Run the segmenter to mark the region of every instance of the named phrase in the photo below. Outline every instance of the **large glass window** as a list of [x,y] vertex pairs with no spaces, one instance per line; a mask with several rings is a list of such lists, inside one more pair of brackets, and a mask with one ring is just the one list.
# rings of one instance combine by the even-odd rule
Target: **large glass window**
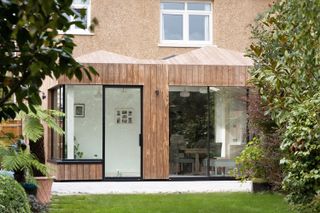
[[[52,134],[51,143],[51,155],[52,159],[62,159],[63,157],[63,136],[58,134],[54,131],[52,129],[51,134]],[[62,86],[60,86],[56,88],[52,90],[51,89],[52,99],[52,104],[51,108],[62,112],[64,107],[64,102],[63,104],[64,96],[64,87]],[[62,117],[56,117],[56,121],[59,126],[63,129],[64,122],[64,118]]]
[[180,2],[163,1],[161,4],[161,44],[170,44],[174,45],[179,44],[188,44],[192,45],[211,44],[212,42],[212,34],[211,25],[212,19],[211,2],[190,2],[186,1],[184,2],[178,1]]
[[52,132],[52,145],[53,149],[52,158],[56,159],[79,160],[102,159],[102,120],[103,116],[102,105],[102,86],[84,85],[66,85],[53,91],[53,108],[58,109],[65,112],[65,117],[59,120],[59,124],[63,125],[66,131],[64,136],[59,136]]
[[247,115],[246,111],[247,101],[247,92],[246,88],[230,87],[170,87],[169,97],[170,115],[170,154],[169,158],[170,164],[170,176],[229,176],[231,171],[235,166],[234,158],[240,154],[246,143],[247,135]]
[[66,103],[65,110],[66,117],[65,122],[66,131],[65,136],[65,152],[66,150],[65,159],[102,159],[102,86],[85,85],[87,86],[65,85],[65,99]]

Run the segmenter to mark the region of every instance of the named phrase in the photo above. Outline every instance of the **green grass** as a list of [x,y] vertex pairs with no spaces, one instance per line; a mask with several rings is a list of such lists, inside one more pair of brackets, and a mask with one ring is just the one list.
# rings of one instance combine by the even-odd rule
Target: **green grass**
[[275,194],[263,194],[241,193],[203,193],[199,194],[166,194],[144,195],[98,195],[54,196],[50,209],[50,213],[98,213],[102,212],[113,213],[140,213],[144,212],[157,213],[210,213],[283,213],[290,212],[288,206],[281,195]]

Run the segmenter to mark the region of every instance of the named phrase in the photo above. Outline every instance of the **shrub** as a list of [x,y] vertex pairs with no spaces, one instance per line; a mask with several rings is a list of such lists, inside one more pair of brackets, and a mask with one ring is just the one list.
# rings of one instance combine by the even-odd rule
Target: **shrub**
[[256,178],[263,179],[265,179],[266,174],[262,164],[261,165],[261,160],[263,157],[263,151],[261,145],[261,141],[255,137],[252,141],[248,142],[248,143],[245,148],[238,157],[235,158],[236,163],[237,167],[234,171],[236,177],[241,179],[243,181],[248,180],[252,180]]
[[39,201],[34,195],[30,195],[28,196],[29,198],[29,202],[31,207],[31,211],[34,213],[47,213],[48,211],[48,206],[49,205],[43,204],[40,202]]
[[267,109],[261,102],[261,99],[258,93],[255,89],[250,89],[249,97],[248,114],[249,127],[251,138],[256,137],[260,142],[259,146],[263,151],[263,156],[257,165],[262,166],[265,173],[265,181],[271,185],[273,190],[277,191],[281,189],[281,185],[283,178],[283,169],[279,162],[283,157],[284,155],[280,148],[281,141],[280,136],[281,131],[274,121],[272,120],[270,115],[266,115],[265,113]]
[[24,190],[21,185],[12,178],[7,176],[0,175],[0,212],[5,213],[31,213],[30,208],[27,196]]
[[320,147],[319,143],[320,139],[320,74],[319,70],[320,60],[320,24],[319,20],[320,8],[320,0],[303,1],[299,0],[278,0],[266,14],[259,18],[252,32],[252,42],[248,55],[254,60],[254,65],[250,72],[252,85],[257,87],[264,104],[268,107],[267,112],[277,124],[281,130],[281,148],[284,154],[282,161],[285,175],[283,182],[283,189],[288,193],[287,200],[296,207],[309,206],[314,202],[319,193],[320,185]]

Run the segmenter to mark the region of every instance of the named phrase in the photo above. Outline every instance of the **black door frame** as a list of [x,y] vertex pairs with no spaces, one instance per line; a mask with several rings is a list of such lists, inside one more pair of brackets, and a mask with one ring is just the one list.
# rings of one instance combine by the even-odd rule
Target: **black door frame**
[[[103,162],[102,175],[102,179],[105,180],[143,180],[143,86],[141,85],[103,85],[103,89],[102,94],[103,94],[102,103],[103,116],[102,121],[102,126],[103,130],[102,133],[103,133],[102,137],[103,141],[102,146]],[[106,137],[105,130],[106,126],[105,122],[106,114],[106,110],[105,103],[106,105],[105,90],[108,88],[136,88],[140,89],[140,133],[139,137],[140,153],[140,177],[106,177],[105,174],[105,149]]]

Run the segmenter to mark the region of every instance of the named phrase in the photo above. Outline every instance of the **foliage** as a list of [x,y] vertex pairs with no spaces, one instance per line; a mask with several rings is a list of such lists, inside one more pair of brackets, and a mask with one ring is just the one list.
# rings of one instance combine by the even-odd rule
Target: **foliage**
[[[15,171],[15,178],[20,182],[25,182],[25,175],[32,180],[34,172],[44,175],[48,174],[47,168],[44,164],[44,162],[40,163],[38,158],[36,157],[36,153],[32,153],[24,147],[21,147],[21,145],[26,146],[18,142],[13,146],[0,146],[0,156],[1,168],[8,170]],[[23,133],[24,137],[30,141],[31,143],[36,142],[43,136],[43,126],[41,122],[45,123],[51,128],[59,134],[63,134],[63,131],[56,122],[56,116],[63,116],[63,113],[55,110],[45,110],[40,107],[42,106],[35,106],[36,113],[31,111],[27,114],[24,112],[20,112],[19,116],[23,121]]]
[[74,159],[81,159],[82,158],[84,153],[80,151],[80,144],[79,143],[75,143],[74,146]]
[[31,213],[30,208],[27,196],[21,185],[17,183],[14,179],[7,176],[4,176],[0,175],[0,212],[5,213],[13,213],[17,212],[22,213]]
[[40,202],[39,201],[34,195],[29,195],[28,198],[29,198],[29,202],[31,209],[32,212],[35,213],[44,213],[48,212],[48,206],[47,204],[43,204]]
[[56,110],[48,110],[44,109],[43,110],[41,106],[34,106],[35,110],[35,112],[30,111],[27,115],[24,111],[20,111],[18,116],[23,120],[23,135],[25,139],[29,139],[31,141],[35,142],[40,139],[43,135],[44,134],[44,130],[43,125],[40,123],[43,122],[49,127],[59,134],[64,134],[64,132],[62,128],[57,124],[56,119],[57,117],[61,117],[65,114],[61,112]]
[[[0,146],[0,156],[1,168],[10,171],[15,171],[15,173],[19,172],[28,172],[26,173],[32,176],[33,167],[34,168],[40,171],[44,174],[47,174],[47,168],[44,164],[40,163],[34,155],[29,152],[29,150],[18,147],[11,146],[9,147]],[[21,181],[24,182],[23,178]]]
[[280,149],[281,138],[279,137],[280,131],[275,123],[271,118],[270,115],[265,115],[266,107],[261,104],[261,99],[256,90],[252,88],[249,93],[248,116],[248,124],[251,138],[256,137],[260,142],[259,146],[263,151],[263,156],[257,164],[258,166],[263,168],[265,175],[264,180],[270,185],[271,185],[273,190],[277,191],[281,189],[281,183],[283,179],[283,169],[279,163],[283,155]]
[[[86,14],[80,14],[71,8],[72,0],[48,0],[44,1],[34,0],[2,0],[0,3],[0,121],[15,117],[17,112],[21,110],[27,113],[30,110],[35,112],[34,105],[41,105],[41,98],[39,94],[39,89],[42,85],[43,81],[46,77],[55,78],[65,75],[69,78],[75,77],[81,81],[84,72],[90,80],[92,74],[97,74],[95,70],[91,67],[85,67],[77,62],[71,55],[75,46],[72,35],[65,34],[60,36],[58,31],[65,32],[69,29],[71,25],[76,25],[81,28],[85,28],[81,21],[69,21],[68,16],[80,17]],[[10,102],[14,94],[17,103]]]
[[252,180],[256,178],[263,179],[265,179],[266,174],[263,165],[261,164],[261,160],[264,156],[263,150],[261,146],[261,142],[258,138],[253,138],[253,140],[247,143],[246,147],[245,148],[238,157],[235,158],[235,163],[236,161],[237,167],[233,171],[236,177],[241,179],[243,181],[248,180]]
[[282,161],[285,169],[285,177],[283,183],[283,188],[288,191],[288,199],[290,203],[303,206],[310,204],[319,193],[320,187],[320,106],[320,29],[319,15],[320,13],[320,0],[310,0],[306,1],[294,0],[281,0],[276,3],[264,16],[259,18],[252,32],[254,41],[251,46],[249,52],[249,56],[254,60],[254,66],[250,73],[252,77],[251,81],[258,89],[263,102],[267,107],[267,113],[269,113],[280,129],[282,138],[281,148],[285,156]]

